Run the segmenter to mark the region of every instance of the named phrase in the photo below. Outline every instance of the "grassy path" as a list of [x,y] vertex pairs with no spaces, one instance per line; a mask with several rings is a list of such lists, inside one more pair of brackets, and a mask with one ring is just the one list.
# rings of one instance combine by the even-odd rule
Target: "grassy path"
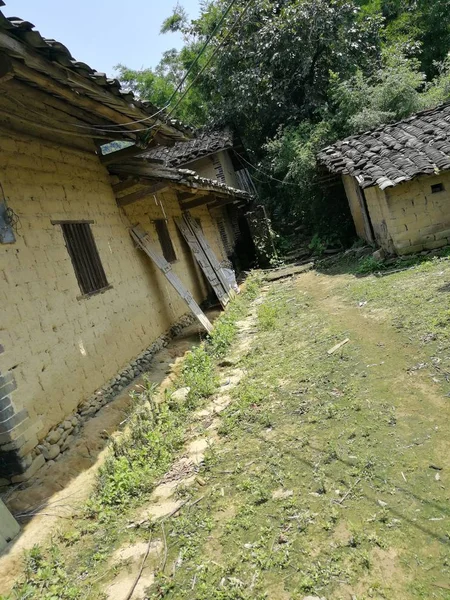
[[[257,310],[256,332],[250,332],[248,349],[239,362],[247,374],[233,393],[234,401],[222,415],[218,443],[207,453],[203,473],[202,502],[172,521],[168,530],[168,557],[165,568],[149,591],[149,598],[188,599],[302,599],[310,594],[330,599],[385,598],[389,599],[450,598],[449,512],[448,493],[450,415],[446,375],[439,366],[448,346],[445,326],[435,346],[419,342],[427,332],[439,318],[431,311],[421,316],[411,310],[418,286],[428,296],[438,273],[450,274],[446,263],[382,280],[383,295],[374,292],[381,280],[368,279],[361,282],[349,276],[310,273],[270,285]],[[348,336],[350,342],[330,357],[326,351]],[[406,302],[395,301],[396,294]]]
[[[191,387],[186,402],[176,403],[169,394],[159,410],[153,402],[152,388],[133,417],[102,472],[96,493],[74,523],[63,529],[49,549],[36,548],[28,558],[27,574],[8,599],[124,600],[146,555],[145,569],[131,600],[302,600],[308,597],[330,600],[386,599],[391,600],[450,599],[450,513],[449,494],[450,452],[450,312],[447,299],[450,286],[450,261],[442,258],[384,278],[356,278],[349,274],[308,272],[297,277],[268,283],[248,311],[256,286],[223,315],[211,341],[187,356],[179,384]],[[159,505],[157,481],[167,481],[170,491],[165,508]],[[331,355],[327,351],[348,337],[349,342]]]

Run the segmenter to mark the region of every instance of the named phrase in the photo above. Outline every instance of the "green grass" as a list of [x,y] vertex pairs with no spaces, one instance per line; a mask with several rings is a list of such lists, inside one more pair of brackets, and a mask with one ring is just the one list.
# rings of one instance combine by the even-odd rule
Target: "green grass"
[[[427,387],[416,387],[413,381],[400,384],[396,381],[408,360],[402,354],[407,337],[399,339],[398,356],[389,354],[389,366],[379,371],[387,350],[378,345],[386,334],[385,328],[356,340],[362,329],[357,317],[357,307],[348,319],[347,328],[304,290],[301,277],[294,283],[275,284],[257,311],[258,333],[243,364],[248,374],[233,394],[234,401],[223,414],[219,432],[223,442],[214,450],[203,471],[205,500],[183,518],[183,534],[180,538],[176,520],[171,523],[168,567],[149,591],[149,598],[204,600],[301,599],[310,594],[335,600],[381,598],[392,600],[449,598],[445,586],[450,577],[449,539],[446,526],[447,492],[437,484],[429,465],[438,459],[443,466],[442,444],[432,441],[436,426],[448,432],[447,414],[430,416]],[[349,294],[348,308],[354,307],[353,292],[370,281],[345,279],[338,288],[339,294]],[[337,353],[328,357],[327,350],[348,334],[353,342]],[[433,282],[435,266],[419,267],[419,273],[428,274],[423,283]],[[415,288],[410,271],[404,275],[407,288]],[[373,279],[391,292],[388,279]],[[378,294],[380,306],[387,296]],[[172,575],[172,564],[178,565]],[[372,364],[377,359],[378,371]]]
[[[146,594],[153,600],[300,600],[309,594],[329,599],[444,600],[450,596],[450,545],[448,491],[450,421],[449,384],[450,315],[446,287],[450,281],[450,261],[440,258],[385,277],[312,273],[274,283],[256,308],[255,323],[257,331],[239,362],[246,375],[231,393],[233,400],[221,415],[218,442],[208,452],[200,472],[201,486],[180,491],[181,495],[201,500],[166,522],[167,562]],[[115,468],[104,467],[100,508],[55,541],[56,550],[36,550],[17,598],[101,598],[96,578],[103,576],[107,557],[117,545],[148,537],[148,531],[124,531],[128,504],[144,504],[151,486],[132,495],[141,482],[127,482],[117,498],[115,474],[122,474],[121,449],[114,460]],[[192,353],[186,363],[179,384],[192,383],[196,391],[208,394],[216,363],[231,350],[236,355],[237,322],[246,314],[249,299],[258,297],[256,284],[223,314],[210,341]],[[202,405],[194,391],[182,413],[168,401],[165,408],[156,409],[147,393],[150,430],[171,422],[171,431],[161,443],[163,467],[167,447],[176,455],[193,407]],[[351,342],[330,356],[326,351],[348,336]],[[137,468],[156,469],[142,460],[141,449],[137,455]],[[148,431],[144,428],[139,446],[147,446]],[[108,481],[113,474],[112,506]]]

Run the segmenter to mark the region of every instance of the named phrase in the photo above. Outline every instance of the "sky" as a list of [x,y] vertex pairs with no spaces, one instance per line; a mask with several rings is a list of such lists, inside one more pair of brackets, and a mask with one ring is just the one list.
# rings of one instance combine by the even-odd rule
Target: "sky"
[[[52,38],[64,44],[75,59],[86,63],[91,67],[110,76],[114,76],[114,66],[121,63],[130,68],[137,69],[156,66],[165,50],[182,47],[182,35],[171,33],[161,35],[159,32],[161,24],[172,12],[177,0],[74,0],[5,0],[5,6],[0,9],[6,17],[14,16],[33,23],[38,31],[46,38]],[[199,13],[199,0],[181,0],[180,4],[185,8],[190,18],[196,18]]]

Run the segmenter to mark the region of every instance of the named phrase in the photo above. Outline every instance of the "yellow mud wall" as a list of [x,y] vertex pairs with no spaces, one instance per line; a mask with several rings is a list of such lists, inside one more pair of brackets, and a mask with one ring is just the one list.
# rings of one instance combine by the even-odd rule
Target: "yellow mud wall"
[[[194,295],[197,300],[205,298],[207,290],[204,277],[195,261],[187,244],[175,224],[174,217],[181,217],[182,213],[175,190],[168,188],[153,195],[148,196],[123,208],[128,223],[138,224],[148,232],[156,247],[162,254],[162,250],[159,242],[154,221],[165,218],[177,259],[172,263],[173,270],[185,285]],[[206,205],[189,210],[192,217],[200,221],[201,228],[209,244],[219,260],[223,260],[224,252],[216,223]],[[163,290],[171,286],[157,268],[151,264],[150,259],[146,259],[153,276]],[[186,306],[176,293],[171,291],[168,301],[170,311],[175,308],[175,312]],[[126,191],[131,194],[133,189]]]
[[388,252],[393,252],[395,251],[390,231],[390,225],[391,217],[386,198],[386,193],[377,187],[371,187],[363,189],[365,196],[369,215],[376,240],[379,245]]
[[235,188],[239,188],[231,158],[228,149],[192,162],[183,166],[182,168],[190,169],[197,172],[202,177],[213,179],[219,179],[214,164],[214,159],[217,159],[220,163],[222,167],[225,179],[225,183],[229,186]]
[[[411,181],[386,190],[387,205],[389,212],[388,228],[393,240],[395,251],[399,254],[404,254],[439,248],[450,243],[450,172],[437,175],[419,177]],[[443,184],[444,190],[433,194],[431,186],[439,183]]]
[[351,176],[347,175],[343,175],[342,178],[351,213],[353,218],[357,235],[363,239],[367,240],[363,215],[356,187],[355,179]]
[[[128,222],[117,206],[106,169],[101,165],[90,144],[83,142],[87,150],[74,150],[51,141],[3,129],[0,133],[0,179],[10,207],[18,217],[16,244],[0,245],[0,342],[6,350],[0,356],[0,373],[12,372],[18,385],[13,397],[16,412],[26,408],[34,426],[30,434],[40,439],[53,427],[163,333],[188,310],[163,277],[157,273],[146,256],[135,248],[127,230]],[[60,226],[51,224],[51,220],[93,220],[92,230],[108,281],[112,288],[88,298],[82,297]],[[199,302],[205,298],[206,287],[186,248],[182,249],[171,216],[180,213],[173,196],[162,193],[169,220],[169,228],[178,259],[174,269]],[[201,208],[193,211],[194,216],[201,219],[203,228],[215,251],[222,252],[208,210]],[[142,202],[129,208],[129,212],[151,218],[158,217],[153,198],[149,202],[152,208],[144,209]],[[145,227],[153,228],[149,219]]]
[[212,156],[208,156],[203,158],[182,166],[181,168],[185,169],[189,169],[195,171],[199,176],[210,179],[217,179],[217,175],[213,163]]
[[228,186],[235,188],[239,188],[236,177],[235,170],[233,166],[229,150],[225,150],[218,153],[218,157],[222,165],[225,177],[225,181]]

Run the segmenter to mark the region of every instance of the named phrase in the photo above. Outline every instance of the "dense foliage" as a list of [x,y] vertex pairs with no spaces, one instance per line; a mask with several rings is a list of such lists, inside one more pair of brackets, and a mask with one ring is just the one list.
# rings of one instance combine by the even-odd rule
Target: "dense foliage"
[[320,148],[344,136],[402,118],[420,109],[433,106],[450,98],[450,0],[275,0],[236,0],[211,42],[194,65],[194,61],[204,43],[216,28],[231,0],[203,0],[199,19],[189,22],[185,11],[178,5],[162,27],[162,32],[182,31],[185,43],[181,51],[168,51],[157,68],[136,72],[120,67],[120,78],[139,94],[161,106],[166,105],[183,76],[187,75],[182,91],[188,91],[181,102],[172,101],[175,115],[197,125],[230,126],[248,150],[260,196],[269,208],[275,226],[282,235],[313,237],[330,244],[349,241],[353,231],[342,186],[329,178],[317,166],[315,156]]

